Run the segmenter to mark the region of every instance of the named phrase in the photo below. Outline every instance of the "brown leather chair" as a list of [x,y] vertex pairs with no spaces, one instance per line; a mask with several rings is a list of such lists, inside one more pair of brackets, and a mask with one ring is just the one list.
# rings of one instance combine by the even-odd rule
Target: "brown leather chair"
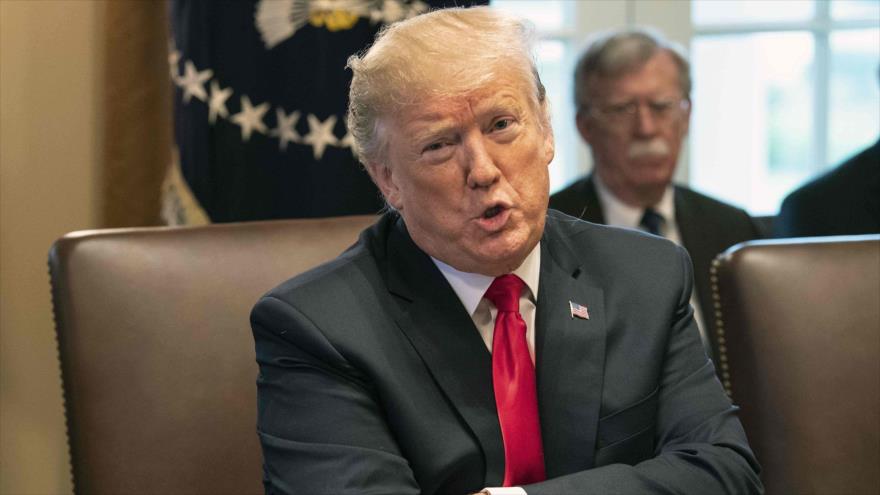
[[62,371],[74,486],[77,493],[149,494],[188,494],[261,493],[261,457],[256,431],[256,365],[248,315],[258,296],[284,280],[338,254],[355,241],[359,232],[376,218],[366,216],[325,219],[271,221],[189,228],[140,228],[74,232],[55,242],[49,256],[53,300]]
[[767,494],[880,494],[880,308],[880,235],[836,237],[753,241],[734,246],[716,260],[713,270],[721,353],[720,362],[724,384],[741,410],[742,421],[762,468]]

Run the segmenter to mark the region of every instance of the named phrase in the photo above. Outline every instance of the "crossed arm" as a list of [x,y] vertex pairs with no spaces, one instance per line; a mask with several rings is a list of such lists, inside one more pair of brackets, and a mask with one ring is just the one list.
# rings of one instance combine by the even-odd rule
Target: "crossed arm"
[[[332,343],[315,321],[289,302],[270,296],[261,300],[251,314],[260,373],[258,381],[258,430],[264,453],[266,493],[387,494],[449,493],[449,484],[434,484],[453,470],[467,480],[457,495],[483,489],[484,465],[472,459],[463,464],[466,455],[433,465],[434,473],[412,455],[412,441],[402,447],[399,433],[390,425],[382,393],[372,381],[369,371]],[[684,283],[668,337],[656,394],[656,419],[651,428],[609,445],[602,445],[595,458],[601,466],[523,487],[529,495],[635,493],[760,493],[762,489],[756,463],[735,412],[716,379],[711,362],[706,359],[688,302],[690,293],[690,263],[682,253]],[[654,444],[654,456],[633,465],[613,462],[620,457],[616,454],[639,440]],[[424,443],[420,446],[433,454],[435,446]],[[473,454],[479,457],[479,449],[473,448]],[[425,423],[435,419],[426,415]],[[438,410],[438,416],[449,412]]]

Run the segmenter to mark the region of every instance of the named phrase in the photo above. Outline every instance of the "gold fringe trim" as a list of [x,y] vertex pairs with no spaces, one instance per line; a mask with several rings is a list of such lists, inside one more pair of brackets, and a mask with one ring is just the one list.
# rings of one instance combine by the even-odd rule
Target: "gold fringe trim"
[[179,156],[179,152],[176,146],[172,149],[172,158],[161,187],[161,217],[165,224],[171,226],[183,226],[204,225],[212,223],[210,219],[195,197],[181,173]]

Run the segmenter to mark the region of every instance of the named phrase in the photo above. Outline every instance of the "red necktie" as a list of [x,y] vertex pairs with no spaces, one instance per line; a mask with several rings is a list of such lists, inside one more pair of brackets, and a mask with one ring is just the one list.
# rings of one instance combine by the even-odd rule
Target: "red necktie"
[[528,349],[526,337],[526,325],[519,311],[519,300],[524,283],[517,275],[508,274],[495,279],[485,294],[498,310],[494,329],[492,359],[494,392],[502,435],[505,455],[505,472],[503,486],[516,486],[541,481],[546,479],[537,402],[535,371]]

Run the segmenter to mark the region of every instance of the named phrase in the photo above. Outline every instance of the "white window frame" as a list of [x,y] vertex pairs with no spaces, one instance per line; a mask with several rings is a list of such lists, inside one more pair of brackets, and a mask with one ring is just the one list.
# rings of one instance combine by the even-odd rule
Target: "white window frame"
[[776,32],[806,32],[814,38],[813,91],[813,108],[814,114],[811,140],[812,144],[811,160],[807,169],[810,175],[814,175],[835,165],[829,162],[828,150],[829,146],[828,124],[830,115],[830,75],[831,46],[830,39],[833,32],[862,29],[877,29],[877,24],[872,20],[833,20],[831,13],[831,2],[827,0],[816,0],[814,17],[808,20],[779,22],[746,22],[726,24],[715,24],[703,26],[692,26],[692,37],[724,35],[753,34]]

